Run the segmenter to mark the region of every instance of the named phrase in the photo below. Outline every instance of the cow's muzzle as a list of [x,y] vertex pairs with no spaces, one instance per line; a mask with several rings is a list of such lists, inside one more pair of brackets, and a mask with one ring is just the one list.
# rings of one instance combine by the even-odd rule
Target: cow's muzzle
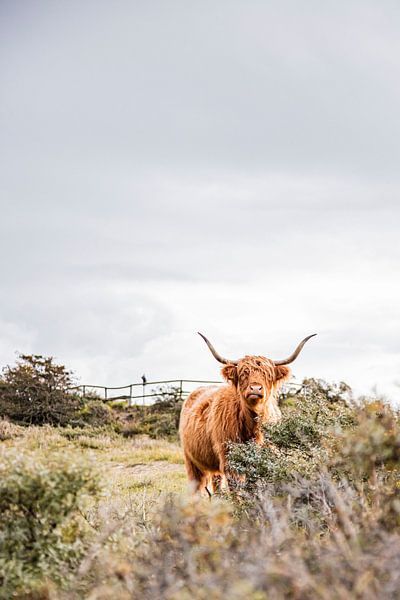
[[258,383],[251,383],[248,387],[247,393],[245,398],[252,401],[256,401],[262,399],[264,394],[263,395],[264,390],[262,385]]
[[246,400],[257,401],[262,399],[263,398],[263,394],[255,393],[251,393],[246,395]]

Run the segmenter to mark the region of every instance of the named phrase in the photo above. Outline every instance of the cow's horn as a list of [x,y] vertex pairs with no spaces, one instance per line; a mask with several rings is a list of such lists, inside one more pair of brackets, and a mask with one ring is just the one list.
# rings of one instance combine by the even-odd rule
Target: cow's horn
[[230,364],[237,365],[239,361],[229,360],[220,356],[209,341],[202,333],[198,332],[199,335],[203,338],[210,350],[213,355],[216,359],[218,361],[223,364]]
[[280,365],[284,365],[292,363],[298,356],[306,342],[311,338],[317,335],[318,334],[313,334],[303,339],[292,354],[287,358],[283,360],[278,361],[274,361],[274,364],[278,366]]

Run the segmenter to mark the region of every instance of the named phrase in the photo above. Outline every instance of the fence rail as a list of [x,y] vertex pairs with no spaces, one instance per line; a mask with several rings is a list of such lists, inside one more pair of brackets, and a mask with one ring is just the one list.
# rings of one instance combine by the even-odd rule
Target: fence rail
[[[140,404],[152,404],[159,398],[174,397],[178,399],[185,399],[197,386],[202,384],[211,385],[222,385],[226,382],[221,381],[182,379],[177,379],[173,380],[147,381],[144,383],[133,383],[123,386],[115,386],[117,387],[83,384],[69,388],[76,391],[83,397],[89,397],[94,393],[99,394],[102,399],[109,402],[125,400],[129,406]],[[284,384],[281,389],[280,394],[286,395],[290,392],[307,396],[307,387],[301,384],[288,382]],[[158,389],[153,386],[160,386]],[[126,394],[121,392],[126,390]]]

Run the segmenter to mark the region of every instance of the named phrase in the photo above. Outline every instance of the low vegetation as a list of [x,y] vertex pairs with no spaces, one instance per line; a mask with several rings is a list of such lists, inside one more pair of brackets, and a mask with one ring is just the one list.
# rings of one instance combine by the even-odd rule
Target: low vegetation
[[22,454],[15,449],[11,451],[2,451],[0,455],[0,519],[1,525],[0,548],[0,569],[1,595],[5,598],[11,598],[15,590],[26,588],[35,589],[36,583],[44,578],[50,578],[55,582],[61,582],[63,573],[77,566],[84,549],[83,541],[85,530],[77,516],[84,506],[85,498],[95,495],[98,490],[96,478],[88,467],[66,456],[53,454],[39,460],[35,453],[26,452]]
[[397,412],[378,398],[353,401],[349,388],[343,384],[335,386],[316,380],[308,380],[308,394],[282,398],[283,422],[265,428],[265,443],[261,448],[252,443],[230,447],[230,470],[242,477],[232,479],[232,491],[209,499],[188,496],[180,448],[175,440],[178,408],[175,399],[150,409],[107,408],[109,419],[92,425],[73,420],[69,423],[21,426],[21,420],[11,421],[9,411],[0,423],[0,598],[117,600],[162,598],[174,600],[234,598],[255,600],[293,598],[301,600],[390,599],[399,597],[400,581],[400,426]]
[[71,389],[74,383],[72,373],[63,365],[55,364],[53,357],[46,357],[39,355],[26,355],[20,354],[16,366],[8,366],[4,368],[0,380],[0,415],[7,418],[15,423],[27,425],[65,425],[102,424],[111,422],[111,415],[106,405],[98,401],[86,402]]
[[356,425],[360,414],[348,394],[348,388],[343,384],[339,386],[330,386],[323,382],[309,379],[305,381],[308,393],[304,396],[288,396],[282,402],[283,419],[279,424],[264,426],[265,445],[259,446],[252,442],[242,445],[232,445],[230,449],[230,463],[232,470],[246,477],[245,490],[251,491],[261,483],[286,483],[299,476],[309,477],[320,470],[322,465],[327,464],[334,441],[341,432],[347,431]]
[[179,389],[171,387],[155,389],[156,394],[154,403],[148,406],[131,406],[128,411],[124,406],[119,412],[119,425],[118,430],[126,437],[134,436],[140,434],[148,435],[152,438],[166,438],[172,440],[177,440],[178,436],[178,432],[179,418],[182,404],[182,400],[179,393]]
[[[65,593],[65,597],[81,597],[81,588],[88,586],[89,580],[84,575],[87,563],[97,557],[98,547],[105,545],[109,553],[116,545],[121,552],[126,544],[137,544],[136,536],[147,530],[150,525],[151,516],[164,495],[173,493],[181,495],[185,488],[185,475],[180,450],[177,444],[144,436],[125,438],[109,428],[36,426],[20,427],[3,420],[0,424],[0,429],[7,432],[0,446],[0,599],[7,600],[14,598],[58,598]],[[136,532],[127,534],[133,528]]]

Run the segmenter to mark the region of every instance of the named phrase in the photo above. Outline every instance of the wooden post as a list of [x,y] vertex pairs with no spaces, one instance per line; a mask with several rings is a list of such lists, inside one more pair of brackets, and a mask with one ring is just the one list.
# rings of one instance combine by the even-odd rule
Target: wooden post
[[132,392],[133,388],[132,387],[132,383],[130,386],[130,395],[128,404],[129,408],[132,404]]
[[104,388],[105,398],[105,400],[106,402],[108,398],[107,393],[107,387]]

